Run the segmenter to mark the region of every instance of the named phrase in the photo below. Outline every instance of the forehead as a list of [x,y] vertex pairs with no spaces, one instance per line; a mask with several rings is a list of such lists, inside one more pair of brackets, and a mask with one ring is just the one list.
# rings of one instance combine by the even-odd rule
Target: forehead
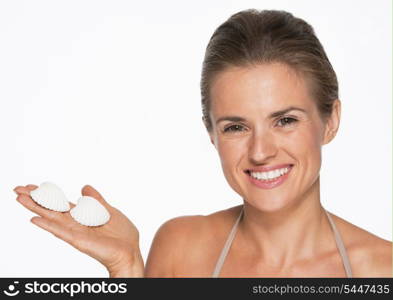
[[308,109],[315,105],[310,96],[306,80],[289,66],[279,63],[272,63],[268,64],[263,64],[247,67],[232,67],[218,74],[211,86],[211,112],[213,115],[232,114],[248,114],[255,112],[270,114],[273,111],[282,109],[291,106],[299,106]]

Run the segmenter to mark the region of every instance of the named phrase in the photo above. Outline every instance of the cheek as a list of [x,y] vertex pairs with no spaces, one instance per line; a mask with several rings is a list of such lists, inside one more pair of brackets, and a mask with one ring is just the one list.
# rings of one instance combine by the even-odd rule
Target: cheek
[[242,142],[238,140],[233,139],[233,140],[229,139],[225,140],[226,139],[221,139],[218,141],[218,145],[217,149],[221,160],[222,165],[227,167],[235,165],[241,158],[244,151],[244,146]]
[[302,166],[307,167],[307,170],[313,169],[319,170],[321,163],[321,148],[322,144],[321,135],[321,130],[316,126],[311,126],[312,125],[305,127],[300,130],[295,131],[292,135],[288,135],[286,139],[283,141],[283,145],[290,153]]
[[220,159],[223,172],[227,182],[232,188],[236,192],[240,195],[242,195],[242,189],[240,185],[241,180],[238,179],[239,174],[239,170],[238,166],[243,160],[246,156],[247,151],[246,142],[238,139],[223,139],[217,142],[217,149]]
[[245,156],[247,152],[247,146],[246,139],[243,140],[239,139],[219,139],[217,144],[217,148],[221,163],[224,173],[228,180],[232,177],[231,173],[232,174]]

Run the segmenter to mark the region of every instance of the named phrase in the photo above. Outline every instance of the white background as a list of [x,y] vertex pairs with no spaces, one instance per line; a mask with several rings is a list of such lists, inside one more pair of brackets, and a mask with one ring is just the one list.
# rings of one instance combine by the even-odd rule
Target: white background
[[0,197],[2,204],[0,223],[1,237],[0,276],[65,277],[78,276],[107,277],[106,269],[96,261],[29,222],[33,214],[16,202],[12,189],[17,185],[38,184],[48,180],[59,184],[72,201],[76,201],[84,184],[90,184],[97,188],[111,204],[123,211],[138,227],[141,237],[141,250],[145,260],[153,237],[160,224],[179,215],[206,214],[240,204],[242,199],[226,184],[217,155],[202,124],[199,85],[202,61],[207,43],[214,30],[234,13],[247,8],[286,10],[310,23],[324,46],[338,76],[342,103],[342,122],[337,138],[324,148],[321,174],[322,204],[331,212],[383,238],[391,240],[392,218],[392,22],[391,1],[332,0],[328,1],[222,1],[0,1],[0,70],[1,182]]

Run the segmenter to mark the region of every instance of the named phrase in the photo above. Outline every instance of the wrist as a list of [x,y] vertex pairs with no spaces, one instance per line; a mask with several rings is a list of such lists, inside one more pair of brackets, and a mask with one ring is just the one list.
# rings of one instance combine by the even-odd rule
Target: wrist
[[144,266],[143,259],[139,250],[139,249],[129,253],[122,259],[117,263],[107,268],[110,278],[118,278],[139,277],[144,277]]

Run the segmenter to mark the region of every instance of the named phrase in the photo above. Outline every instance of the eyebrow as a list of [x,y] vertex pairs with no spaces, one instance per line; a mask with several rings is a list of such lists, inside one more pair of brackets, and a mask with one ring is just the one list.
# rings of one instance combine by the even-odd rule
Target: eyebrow
[[[308,113],[304,109],[297,107],[291,106],[287,108],[279,111],[274,112],[269,115],[269,118],[273,119],[286,114],[287,113],[294,110],[299,111],[304,113]],[[225,116],[220,118],[216,121],[216,125],[217,124],[222,121],[242,122],[246,121],[247,120],[242,117],[236,116]]]

